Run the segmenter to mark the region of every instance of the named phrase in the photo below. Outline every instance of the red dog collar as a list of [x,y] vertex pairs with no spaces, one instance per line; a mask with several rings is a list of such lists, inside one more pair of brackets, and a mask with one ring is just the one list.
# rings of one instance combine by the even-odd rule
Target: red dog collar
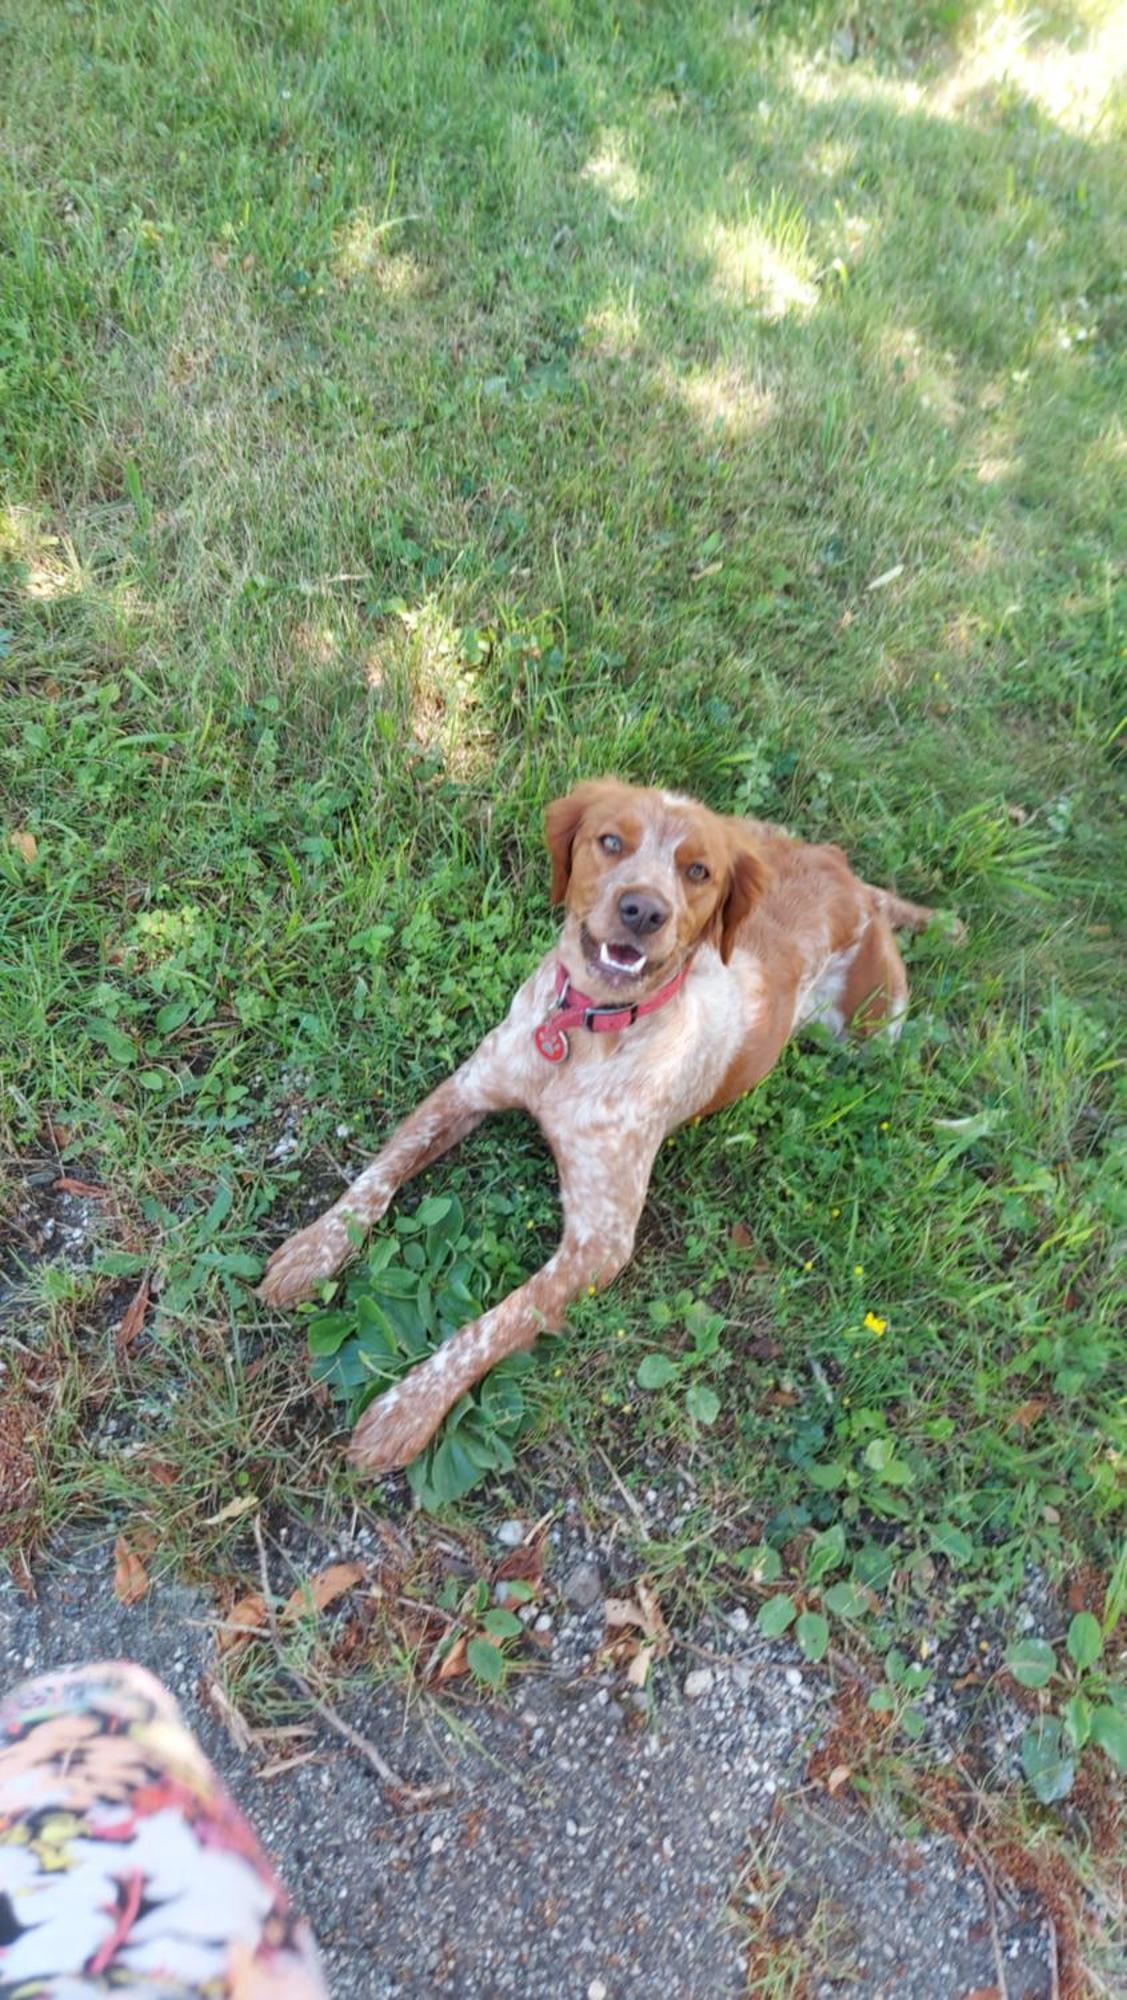
[[580,1026],[595,1032],[618,1032],[631,1026],[639,1017],[656,1011],[677,993],[686,979],[691,963],[690,958],[669,982],[648,998],[624,1007],[597,1004],[574,988],[564,965],[556,964],[556,1000],[550,1013],[535,1030],[533,1039],[540,1053],[552,1064],[566,1060],[570,1052],[567,1030]]

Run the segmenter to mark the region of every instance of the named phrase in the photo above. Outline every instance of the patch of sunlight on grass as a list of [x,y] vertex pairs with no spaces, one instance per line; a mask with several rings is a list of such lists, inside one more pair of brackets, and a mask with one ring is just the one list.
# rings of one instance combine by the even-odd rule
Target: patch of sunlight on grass
[[829,137],[816,142],[807,149],[806,162],[825,178],[832,179],[851,173],[857,164],[858,146],[837,137]]
[[291,643],[295,652],[304,660],[314,665],[328,666],[337,657],[340,646],[340,636],[331,625],[311,619],[302,619],[295,624],[291,632]]
[[919,110],[929,102],[930,94],[924,85],[911,78],[893,78],[872,72],[859,63],[829,67],[797,55],[787,66],[787,84],[796,96],[807,105],[827,105],[844,98],[854,105],[874,104],[888,106],[901,113]]
[[70,536],[45,533],[40,515],[32,508],[13,506],[0,510],[0,555],[19,564],[25,572],[24,588],[27,596],[37,600],[48,600],[80,593],[87,587],[88,578]]
[[712,259],[715,287],[728,298],[754,307],[765,320],[776,321],[790,315],[804,315],[814,308],[819,296],[807,251],[805,225],[793,214],[788,214],[772,201],[764,219],[749,218],[734,226],[715,220],[705,228],[702,246]]
[[941,650],[953,659],[968,660],[973,664],[979,659],[983,633],[988,629],[986,620],[964,609],[959,609],[948,621],[943,632]]
[[660,371],[662,390],[671,398],[678,398],[705,425],[732,435],[745,437],[765,427],[774,415],[775,400],[772,394],[737,368],[705,368],[679,374],[666,364]]
[[480,710],[478,681],[463,659],[459,628],[434,597],[398,612],[365,657],[365,682],[374,693],[386,697],[396,686],[407,689],[411,735],[422,752],[440,755],[447,771],[458,779],[478,778],[492,767],[492,752]]
[[976,469],[976,478],[979,484],[988,486],[998,484],[1009,478],[1017,471],[1019,462],[1016,458],[1003,452],[994,450],[984,453],[979,459]]
[[1063,130],[1078,136],[1091,132],[1127,76],[1127,3],[1117,0],[1101,24],[1075,30],[1071,48],[1055,38],[1037,42],[1038,16],[1034,11],[996,13],[937,83],[930,85],[915,78],[878,75],[861,64],[832,67],[801,57],[792,62],[788,81],[794,92],[808,104],[827,104],[846,97],[856,105],[881,104],[904,114],[919,112],[956,121],[967,116],[976,97],[1004,91],[1035,104]]
[[378,219],[370,208],[360,207],[335,231],[333,270],[338,281],[349,284],[365,277],[389,297],[411,297],[418,293],[423,283],[423,274],[416,260],[409,253],[395,253],[389,250],[386,239],[389,232],[410,218],[403,217]]
[[1036,13],[1002,14],[991,20],[932,97],[934,110],[958,117],[967,99],[982,91],[1006,85],[1040,106],[1060,127],[1076,135],[1091,131],[1106,103],[1127,78],[1127,5],[1116,4],[1105,22],[1076,47],[1063,47],[1059,41],[1035,43]]
[[953,355],[937,356],[917,330],[908,324],[888,327],[881,338],[880,350],[890,376],[914,389],[922,407],[934,413],[946,427],[954,427],[964,414],[964,406],[955,388],[956,366]]
[[610,300],[588,313],[584,322],[583,344],[587,353],[607,357],[624,357],[633,353],[641,339],[641,319],[633,295],[621,300]]
[[581,170],[581,178],[591,181],[603,190],[612,201],[624,205],[630,205],[638,201],[643,191],[643,184],[637,169],[626,156],[626,144],[623,134],[614,127],[602,133],[598,147]]

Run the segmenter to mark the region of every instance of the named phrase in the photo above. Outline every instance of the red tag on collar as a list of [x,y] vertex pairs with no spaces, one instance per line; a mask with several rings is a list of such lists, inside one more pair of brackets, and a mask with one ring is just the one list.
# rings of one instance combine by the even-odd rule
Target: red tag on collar
[[567,1059],[570,1053],[570,1046],[567,1034],[563,1029],[556,1026],[551,1015],[534,1030],[534,1041],[540,1053],[549,1063],[557,1064]]

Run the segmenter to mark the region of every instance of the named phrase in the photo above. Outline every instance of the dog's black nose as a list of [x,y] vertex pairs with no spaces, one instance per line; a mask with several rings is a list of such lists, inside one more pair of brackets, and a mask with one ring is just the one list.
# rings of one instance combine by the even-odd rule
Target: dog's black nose
[[618,904],[618,913],[623,924],[634,935],[640,937],[652,935],[662,928],[670,916],[669,906],[659,897],[631,890],[621,897]]

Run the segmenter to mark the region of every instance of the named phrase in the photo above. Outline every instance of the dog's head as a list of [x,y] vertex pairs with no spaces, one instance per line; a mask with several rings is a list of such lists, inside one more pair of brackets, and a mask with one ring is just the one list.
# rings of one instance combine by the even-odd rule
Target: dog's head
[[642,997],[672,975],[696,945],[712,941],[727,963],[740,924],[764,890],[768,872],[747,827],[681,795],[631,786],[611,778],[583,783],[547,808],[546,837],[552,863],[552,899],[567,906],[566,946],[573,977],[581,977],[575,953],[582,954],[582,981],[598,995]]

